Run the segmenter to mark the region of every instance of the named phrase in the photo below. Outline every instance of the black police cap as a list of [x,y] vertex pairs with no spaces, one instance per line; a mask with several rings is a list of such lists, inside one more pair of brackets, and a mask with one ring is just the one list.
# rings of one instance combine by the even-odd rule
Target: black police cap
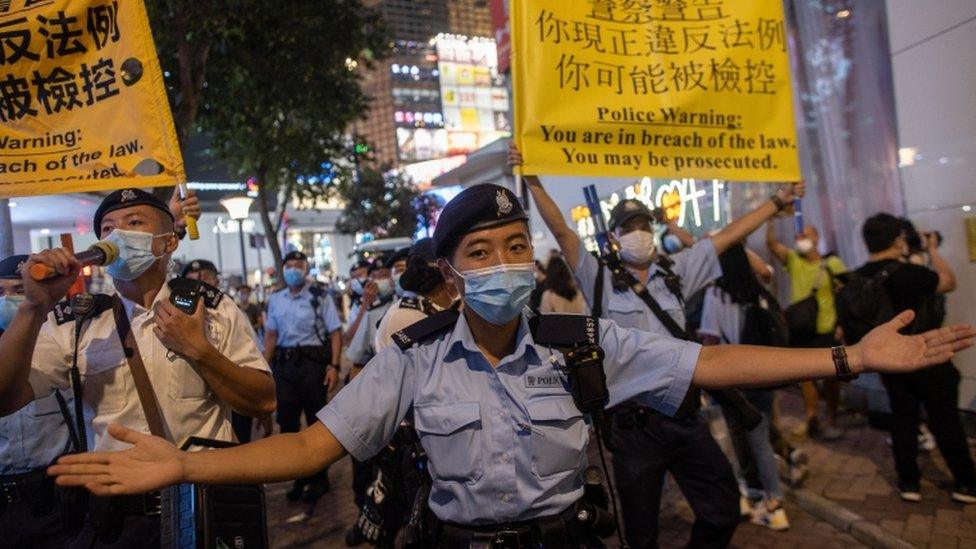
[[300,251],[295,250],[290,252],[283,257],[283,262],[287,262],[291,260],[299,260],[303,261],[308,262],[308,258],[307,255]]
[[137,188],[130,188],[117,190],[105,197],[97,209],[94,216],[93,225],[95,234],[101,237],[101,225],[104,215],[110,212],[121,209],[139,205],[148,205],[166,213],[172,221],[176,221],[169,209],[168,205],[160,199],[152,194]]
[[482,184],[470,187],[461,192],[445,206],[438,219],[433,238],[436,257],[445,257],[450,254],[464,235],[475,231],[503,225],[513,222],[529,220],[519,200],[511,190],[501,186],[490,184]]
[[359,260],[354,263],[349,269],[350,273],[358,269],[363,268],[369,269],[370,265],[368,261],[363,260]]
[[12,255],[0,261],[0,279],[20,279],[21,277],[20,267],[28,260],[28,255]]
[[211,271],[219,275],[219,271],[215,265],[211,261],[203,259],[198,259],[187,264],[182,271],[181,276],[186,277],[189,273],[198,271],[207,270]]
[[395,251],[392,255],[388,256],[385,261],[385,268],[392,268],[397,261],[406,260],[409,255],[410,251],[410,247],[406,247]]
[[614,230],[635,217],[645,217],[650,221],[654,221],[654,215],[644,203],[638,200],[632,199],[625,199],[617,203],[611,211],[609,223],[609,229]]

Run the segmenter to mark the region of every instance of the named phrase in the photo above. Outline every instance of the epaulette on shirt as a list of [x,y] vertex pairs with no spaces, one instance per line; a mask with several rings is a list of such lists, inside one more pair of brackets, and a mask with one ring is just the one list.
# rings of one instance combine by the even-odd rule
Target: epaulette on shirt
[[418,297],[402,297],[399,302],[399,307],[402,309],[410,309],[419,311],[429,316],[437,312],[431,304],[425,299]]
[[529,327],[535,343],[560,348],[570,348],[582,345],[599,345],[599,324],[597,318],[590,316],[571,314],[537,314],[529,318]]
[[421,343],[439,335],[456,324],[460,313],[453,309],[448,309],[434,314],[407,327],[397,332],[392,335],[393,340],[401,350],[407,350],[416,343]]
[[199,280],[178,277],[171,279],[168,283],[169,287],[172,293],[180,292],[195,291],[199,292],[206,307],[212,309],[216,309],[224,296],[223,292],[215,287]]
[[[76,320],[72,302],[68,300],[62,300],[56,304],[53,310],[55,320],[58,325],[62,325]],[[106,310],[112,309],[112,296],[104,294],[96,294],[92,296],[93,298],[93,308],[88,318],[92,318],[96,317]]]

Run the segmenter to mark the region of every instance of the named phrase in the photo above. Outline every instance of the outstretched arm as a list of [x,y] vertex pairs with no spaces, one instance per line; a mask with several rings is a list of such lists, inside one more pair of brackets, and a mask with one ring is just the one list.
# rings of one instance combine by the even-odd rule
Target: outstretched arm
[[[579,260],[580,238],[566,223],[558,207],[542,186],[538,177],[527,175],[523,177],[535,202],[541,216],[549,229],[555,237],[568,266],[575,271]],[[510,144],[508,161],[510,166],[520,166],[523,161],[521,154],[512,141]]]
[[179,451],[167,441],[114,424],[109,427],[109,433],[118,440],[132,444],[133,448],[120,452],[104,452],[66,455],[48,470],[48,474],[57,477],[57,484],[64,486],[83,486],[98,496],[112,496],[143,493],[178,483],[241,483],[248,484],[283,481],[312,475],[344,456],[346,452],[329,430],[320,422],[314,422],[311,426],[298,433],[282,434],[232,448],[194,452]]
[[781,263],[785,264],[789,253],[789,248],[779,241],[776,235],[774,223],[770,221],[767,222],[766,235],[766,243],[769,250]]
[[[772,218],[779,210],[771,199],[744,216],[732,222],[712,237],[717,254],[721,254],[733,244],[743,239],[760,227],[763,223]],[[795,184],[790,184],[780,188],[775,194],[786,204],[790,204],[796,198],[802,198],[805,192],[805,183],[801,181]]]
[[[708,389],[743,387],[760,387],[835,376],[836,372],[830,349],[793,349],[735,345],[702,348],[692,379],[694,385]],[[906,373],[949,361],[956,352],[972,346],[976,331],[970,325],[960,325],[933,330],[920,335],[906,336],[899,334],[898,330],[908,325],[914,317],[914,312],[905,311],[889,322],[874,329],[857,344],[847,349],[850,367],[854,373]]]

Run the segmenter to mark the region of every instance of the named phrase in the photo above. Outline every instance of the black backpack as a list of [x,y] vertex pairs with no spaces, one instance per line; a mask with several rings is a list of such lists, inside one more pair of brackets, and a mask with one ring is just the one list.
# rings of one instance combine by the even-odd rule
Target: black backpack
[[872,329],[893,319],[897,313],[885,284],[887,279],[905,265],[893,260],[873,276],[865,276],[856,271],[847,273],[845,283],[835,295],[838,322],[843,329],[846,344],[851,345],[857,343]]
[[743,320],[742,331],[740,335],[740,344],[782,347],[789,346],[789,332],[783,312],[777,300],[767,291],[763,289],[756,301],[743,305]]

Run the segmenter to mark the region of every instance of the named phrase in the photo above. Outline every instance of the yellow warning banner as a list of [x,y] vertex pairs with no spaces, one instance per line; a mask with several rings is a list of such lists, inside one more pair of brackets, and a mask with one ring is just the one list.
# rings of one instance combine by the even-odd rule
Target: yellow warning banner
[[600,0],[512,0],[513,78],[517,143],[524,157],[523,174],[674,177],[747,181],[794,181],[800,178],[795,132],[786,31],[781,0],[658,0],[636,1]]
[[143,0],[0,0],[0,198],[22,196],[177,184],[186,178]]

